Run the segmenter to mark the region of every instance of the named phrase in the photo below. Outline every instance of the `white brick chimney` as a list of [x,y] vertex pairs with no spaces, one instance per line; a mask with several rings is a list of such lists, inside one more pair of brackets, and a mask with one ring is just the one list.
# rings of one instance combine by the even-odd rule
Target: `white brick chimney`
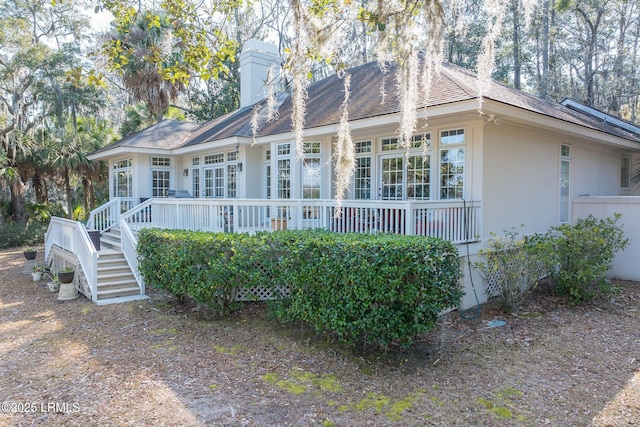
[[266,83],[270,67],[272,70],[270,78],[276,83],[279,76],[281,61],[279,56],[277,47],[268,43],[254,39],[250,39],[244,45],[241,53],[239,57],[240,61],[240,108],[252,105],[257,102],[267,97],[268,93]]

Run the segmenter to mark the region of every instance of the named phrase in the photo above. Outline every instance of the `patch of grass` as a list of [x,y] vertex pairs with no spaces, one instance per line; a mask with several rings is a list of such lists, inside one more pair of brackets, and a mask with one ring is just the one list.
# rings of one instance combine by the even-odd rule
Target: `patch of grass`
[[311,373],[303,372],[297,369],[293,369],[291,373],[291,379],[282,379],[275,373],[268,373],[263,376],[262,379],[267,382],[274,383],[282,389],[294,394],[301,394],[305,392],[311,387],[316,387],[325,392],[337,392],[342,390],[342,388],[337,382],[334,375],[329,374],[323,375],[318,375]]
[[335,427],[335,423],[331,420],[327,419],[328,420],[324,420],[322,424],[323,427]]
[[230,355],[236,355],[247,350],[247,347],[244,345],[235,345],[231,347],[226,347],[218,345],[213,345],[214,350],[217,352],[221,354]]
[[92,306],[87,306],[82,308],[81,312],[83,315],[87,315],[93,312],[93,310]]
[[385,414],[389,420],[394,421],[398,421],[402,420],[402,413],[411,407],[416,400],[420,397],[420,393],[413,393],[398,401],[391,405],[391,407]]
[[382,412],[383,408],[390,404],[390,399],[386,396],[382,394],[374,393],[369,393],[366,398],[361,400],[358,404],[355,405],[355,409],[360,410],[373,409],[377,412]]
[[[515,404],[511,399],[519,399],[524,397],[524,393],[521,391],[510,386],[508,386],[493,392],[497,399],[497,402],[481,397],[477,398],[477,402],[482,405],[491,413],[499,419],[511,419],[514,417],[513,408],[509,408]],[[518,416],[517,420],[523,420],[523,416]]]

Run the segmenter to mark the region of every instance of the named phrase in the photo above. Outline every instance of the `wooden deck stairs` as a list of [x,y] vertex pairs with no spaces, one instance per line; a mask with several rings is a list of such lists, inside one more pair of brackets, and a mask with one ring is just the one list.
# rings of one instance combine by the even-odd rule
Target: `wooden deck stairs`
[[99,304],[105,304],[137,299],[146,297],[140,294],[140,288],[124,256],[121,251],[121,246],[120,229],[112,229],[101,234],[100,245],[100,249],[98,253],[97,278],[97,299]]

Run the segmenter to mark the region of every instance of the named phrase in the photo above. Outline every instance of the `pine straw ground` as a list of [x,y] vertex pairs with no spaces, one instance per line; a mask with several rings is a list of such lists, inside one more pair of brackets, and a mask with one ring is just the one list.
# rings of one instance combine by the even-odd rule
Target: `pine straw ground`
[[[640,285],[621,281],[623,292],[612,301],[585,307],[572,307],[540,290],[529,303],[529,313],[505,317],[494,303],[485,304],[477,320],[463,320],[456,311],[444,317],[438,330],[422,339],[410,352],[391,350],[385,354],[354,352],[296,327],[285,327],[267,319],[262,304],[250,304],[229,319],[210,319],[201,312],[154,290],[148,300],[100,307],[83,298],[61,303],[44,286],[22,273],[24,261],[21,249],[0,251],[0,396],[3,400],[0,425],[99,426],[246,426],[433,426],[607,426],[640,425]],[[504,319],[507,326],[489,328],[489,320]]]

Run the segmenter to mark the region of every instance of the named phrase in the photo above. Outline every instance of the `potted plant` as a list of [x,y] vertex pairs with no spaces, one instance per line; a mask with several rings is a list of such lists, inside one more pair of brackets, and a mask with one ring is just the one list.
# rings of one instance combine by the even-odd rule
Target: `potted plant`
[[74,275],[74,269],[70,267],[65,267],[64,269],[59,271],[58,274],[58,278],[59,276],[60,283],[70,283],[73,281]]
[[33,248],[28,248],[23,251],[23,253],[24,257],[28,260],[33,260],[36,258],[37,254],[37,250]]
[[42,279],[42,276],[45,270],[44,266],[37,263],[33,265],[33,270],[32,275],[33,281],[38,281]]
[[58,272],[58,276],[60,280],[60,284],[59,291],[57,299],[63,301],[75,299],[79,296],[77,288],[73,282],[74,274],[74,269],[69,267],[68,267]]
[[47,275],[50,279],[50,280],[47,284],[48,289],[53,293],[54,292],[58,291],[58,290],[60,286],[59,278],[57,273],[47,273]]

